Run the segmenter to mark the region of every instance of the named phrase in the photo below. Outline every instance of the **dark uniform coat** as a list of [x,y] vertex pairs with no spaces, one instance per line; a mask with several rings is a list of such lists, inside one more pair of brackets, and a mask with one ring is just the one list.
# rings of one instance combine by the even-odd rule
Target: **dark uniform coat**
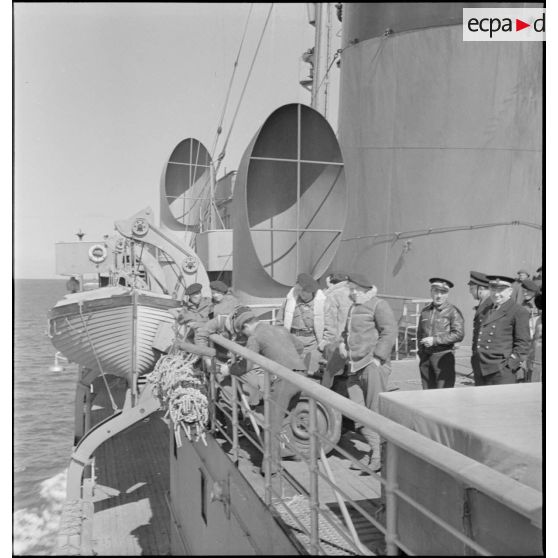
[[492,301],[490,295],[482,301],[474,309],[475,311],[473,321],[473,327],[472,346],[475,347],[478,343],[478,336],[480,328],[480,325],[489,309],[492,307]]
[[476,368],[475,375],[481,373],[483,377],[506,369],[514,373],[525,359],[530,346],[529,315],[528,311],[510,299],[496,309],[492,303],[482,315],[478,328],[478,333],[473,346],[473,362]]

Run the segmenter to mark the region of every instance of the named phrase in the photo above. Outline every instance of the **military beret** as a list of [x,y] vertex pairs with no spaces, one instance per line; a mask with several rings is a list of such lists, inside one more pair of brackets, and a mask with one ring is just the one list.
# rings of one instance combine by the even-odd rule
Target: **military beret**
[[361,287],[369,289],[373,287],[374,286],[373,282],[364,275],[363,274],[355,273],[351,273],[349,277],[349,281]]
[[511,277],[500,275],[486,275],[490,285],[497,286],[502,286],[511,287],[515,280]]
[[468,285],[488,286],[488,280],[485,273],[474,271],[470,271],[470,279],[468,283]]
[[349,278],[347,274],[341,273],[333,273],[329,275],[329,278],[332,283],[338,283],[343,281],[347,281]]
[[529,275],[529,272],[528,271],[524,269],[519,269],[521,270],[517,271],[517,274],[524,273],[528,275]]
[[210,282],[210,285],[209,285],[211,289],[222,293],[227,293],[229,289],[229,288],[224,282],[218,280]]
[[235,317],[233,322],[233,326],[236,332],[240,331],[243,325],[248,321],[254,318],[255,318],[255,316],[253,312],[249,310],[249,311],[242,312]]
[[527,279],[523,281],[522,282],[522,287],[526,290],[531,292],[536,293],[540,290],[540,287],[538,283],[532,280],[528,279]]
[[190,285],[185,289],[185,295],[192,295],[202,291],[202,285],[198,283],[194,283]]
[[429,279],[429,281],[432,287],[435,287],[449,291],[449,289],[454,287],[454,284],[450,281],[449,280],[437,277],[434,277]]
[[297,278],[297,283],[303,290],[307,292],[314,293],[319,289],[319,285],[317,281],[310,275],[305,273],[300,273]]

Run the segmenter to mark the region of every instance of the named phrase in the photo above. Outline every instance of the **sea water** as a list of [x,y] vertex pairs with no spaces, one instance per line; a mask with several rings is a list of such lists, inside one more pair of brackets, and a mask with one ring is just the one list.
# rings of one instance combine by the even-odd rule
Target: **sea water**
[[55,549],[57,532],[62,508],[65,498],[65,478],[73,441],[73,412],[75,388],[77,376],[77,365],[64,363],[65,370],[61,372],[49,372],[49,366],[53,365],[55,350],[47,335],[47,314],[49,309],[67,293],[64,280],[46,280],[18,279],[14,285],[14,391],[13,395],[14,489],[14,513],[13,518],[14,554],[50,555]]

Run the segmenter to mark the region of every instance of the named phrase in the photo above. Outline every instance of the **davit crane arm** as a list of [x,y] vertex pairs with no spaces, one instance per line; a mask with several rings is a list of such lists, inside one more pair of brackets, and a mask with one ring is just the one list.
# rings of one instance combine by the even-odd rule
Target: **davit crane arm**
[[169,279],[167,283],[167,291],[180,299],[183,295],[186,287],[193,283],[200,283],[202,287],[202,294],[210,297],[209,279],[201,261],[195,252],[188,247],[182,245],[158,227],[153,224],[153,210],[149,207],[126,220],[116,221],[115,226],[116,230],[123,236],[132,240],[148,244],[161,250],[176,264],[177,276],[174,282]]

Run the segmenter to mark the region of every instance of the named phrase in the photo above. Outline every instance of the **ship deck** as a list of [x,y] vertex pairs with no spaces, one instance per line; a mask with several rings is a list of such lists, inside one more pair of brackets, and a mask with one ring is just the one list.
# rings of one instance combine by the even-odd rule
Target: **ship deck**
[[[169,445],[168,424],[159,411],[107,441],[96,451],[91,469],[92,474],[84,483],[84,509],[89,510],[82,523],[80,552],[84,555],[170,555],[170,531],[172,524],[166,500],[169,487]],[[334,451],[327,459],[338,486],[373,516],[378,512],[381,487],[377,479],[360,471],[349,470],[349,460]],[[394,361],[389,390],[405,390],[422,389],[416,360]],[[247,444],[239,453],[238,467],[258,494],[263,498],[264,489],[263,478]],[[362,542],[376,553],[382,553],[384,543],[382,534],[367,522],[359,521],[355,515],[355,528]],[[102,381],[98,378],[92,412],[92,424],[100,421],[111,413],[111,406]],[[283,460],[282,467],[308,491],[310,478],[306,462]],[[283,482],[280,488],[285,503],[299,516],[308,515],[308,504],[290,491],[288,483]],[[342,522],[342,516],[333,491],[326,483],[320,483],[319,500]],[[329,536],[325,533],[323,542],[330,554],[352,554],[347,544],[335,534]],[[458,378],[455,386],[470,385],[468,358],[457,356]],[[124,391],[124,380],[113,378],[111,382],[111,389],[118,403],[122,402]],[[348,449],[359,448],[359,441],[354,433],[346,432],[339,445]],[[286,511],[280,515],[298,539],[305,539]],[[223,450],[228,448],[223,439]]]

